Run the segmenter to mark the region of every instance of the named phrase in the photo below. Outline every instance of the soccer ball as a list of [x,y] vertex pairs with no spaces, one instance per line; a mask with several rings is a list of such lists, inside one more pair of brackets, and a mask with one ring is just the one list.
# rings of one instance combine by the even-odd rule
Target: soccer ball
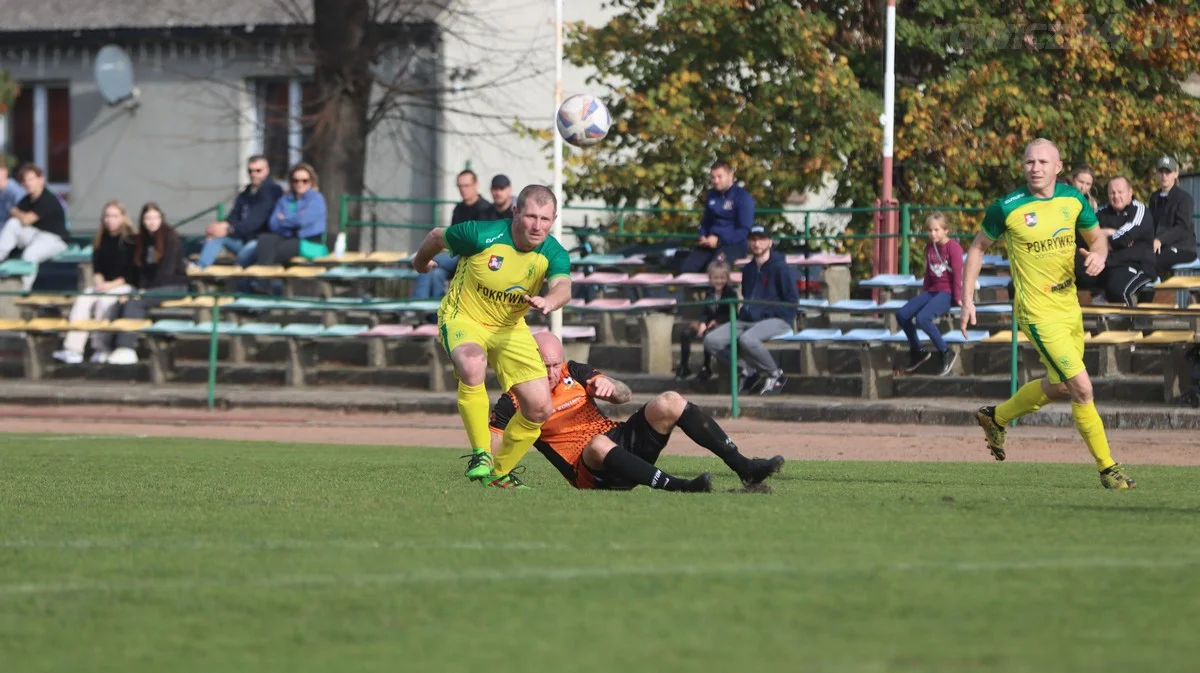
[[566,142],[572,145],[582,147],[594,145],[599,142],[607,135],[611,122],[610,113],[602,101],[594,96],[581,94],[567,98],[559,108],[556,118],[557,130]]

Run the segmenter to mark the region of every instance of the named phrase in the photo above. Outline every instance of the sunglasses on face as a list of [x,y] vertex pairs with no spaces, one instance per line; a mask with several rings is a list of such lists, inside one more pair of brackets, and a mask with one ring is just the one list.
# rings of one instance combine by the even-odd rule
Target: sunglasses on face
[[291,179],[291,184],[307,184],[311,183],[311,179],[305,178],[295,178]]

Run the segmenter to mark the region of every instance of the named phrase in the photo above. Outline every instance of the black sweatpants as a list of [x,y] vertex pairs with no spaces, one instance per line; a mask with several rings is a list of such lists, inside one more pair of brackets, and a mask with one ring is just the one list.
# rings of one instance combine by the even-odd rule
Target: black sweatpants
[[1158,278],[1165,279],[1172,275],[1172,267],[1177,264],[1185,264],[1196,260],[1197,254],[1195,250],[1180,249],[1173,247],[1168,247],[1164,245],[1156,256],[1156,267]]

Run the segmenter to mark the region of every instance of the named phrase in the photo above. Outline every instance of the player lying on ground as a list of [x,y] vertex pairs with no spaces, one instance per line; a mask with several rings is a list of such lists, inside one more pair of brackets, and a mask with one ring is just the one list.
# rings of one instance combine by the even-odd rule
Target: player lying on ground
[[[545,376],[551,388],[554,412],[542,426],[540,436],[535,445],[572,485],[581,489],[629,490],[638,485],[669,491],[711,492],[711,474],[705,473],[693,479],[683,479],[666,473],[654,466],[676,426],[692,440],[722,459],[739,477],[747,488],[756,486],[781,469],[784,460],[780,455],[767,459],[745,457],[713,418],[675,392],[667,392],[659,395],[621,423],[608,419],[595,403],[596,399],[618,404],[628,402],[633,395],[627,385],[604,375],[589,365],[572,361],[564,363],[561,343],[553,334],[543,333],[535,336],[545,367]],[[519,400],[507,392],[499,398],[494,408],[491,423],[494,445],[519,409]],[[521,487],[511,475],[506,485]]]
[[969,325],[975,325],[974,287],[982,265],[983,252],[997,239],[1005,238],[1010,256],[1014,289],[1013,314],[1022,333],[1035,345],[1048,373],[1046,378],[1028,382],[1010,399],[1000,405],[980,408],[976,416],[985,433],[987,445],[996,460],[1005,460],[1006,425],[1014,419],[1036,411],[1052,401],[1070,398],[1074,424],[1095,459],[1104,488],[1135,488],[1135,483],[1112,458],[1102,419],[1095,408],[1092,385],[1083,361],[1084,337],[1082,313],[1077,297],[1075,271],[1076,235],[1087,244],[1084,272],[1094,277],[1103,271],[1108,253],[1108,240],[1097,228],[1098,220],[1088,201],[1076,188],[1055,182],[1063,167],[1058,149],[1050,140],[1036,139],[1025,148],[1023,164],[1027,185],[995,202],[987,209],[980,231],[969,248],[963,276],[961,327],[965,336]]
[[[458,381],[458,408],[473,451],[468,477],[490,485],[505,486],[506,476],[538,437],[540,426],[552,413],[549,389],[540,356],[523,316],[530,307],[547,314],[566,304],[572,296],[568,254],[548,232],[556,216],[556,200],[552,191],[542,185],[529,185],[518,194],[513,221],[464,222],[444,230],[438,227],[429,233],[413,260],[414,269],[423,274],[437,267],[432,258],[446,247],[461,259],[439,307],[438,320],[441,344],[453,362]],[[488,427],[489,399],[484,385],[488,363],[495,369],[501,388],[514,394],[522,406],[508,425],[493,465]],[[537,296],[545,278],[550,282],[546,297]]]

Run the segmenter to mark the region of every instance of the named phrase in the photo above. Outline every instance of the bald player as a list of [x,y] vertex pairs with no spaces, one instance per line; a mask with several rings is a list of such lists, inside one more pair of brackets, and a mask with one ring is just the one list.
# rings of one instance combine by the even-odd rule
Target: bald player
[[[541,428],[540,436],[535,445],[572,485],[581,489],[629,490],[638,485],[669,491],[711,492],[711,474],[705,473],[693,479],[684,479],[666,473],[654,466],[676,426],[692,440],[721,458],[739,477],[747,488],[762,488],[762,482],[782,467],[784,459],[780,456],[768,459],[746,457],[713,419],[676,392],[667,392],[659,395],[621,423],[608,419],[595,403],[597,399],[616,404],[629,402],[633,395],[627,385],[602,373],[589,365],[572,361],[564,362],[561,342],[551,333],[541,333],[534,336],[546,370],[554,411]],[[516,398],[509,392],[497,399],[490,425],[495,446],[518,407]]]
[[[1097,217],[1085,196],[1073,187],[1056,182],[1062,167],[1059,151],[1051,141],[1039,138],[1027,145],[1022,162],[1027,185],[994,202],[985,213],[982,226],[969,249],[964,267],[961,318],[963,334],[975,323],[974,288],[981,269],[983,254],[995,240],[1004,237],[1009,254],[1014,288],[1013,311],[1019,328],[1036,348],[1047,370],[1047,377],[1026,383],[1013,397],[1000,405],[983,407],[976,414],[994,459],[1005,460],[1006,424],[1057,400],[1070,399],[1074,424],[1094,458],[1102,487],[1113,489],[1135,488],[1136,484],[1112,458],[1102,419],[1095,408],[1092,385],[1083,361],[1084,341],[1083,321],[1076,288],[1076,254],[1084,255],[1082,265],[1087,276],[1098,276],[1105,267],[1109,247],[1107,237],[1099,230]],[[1076,233],[1088,249],[1076,249]]]

